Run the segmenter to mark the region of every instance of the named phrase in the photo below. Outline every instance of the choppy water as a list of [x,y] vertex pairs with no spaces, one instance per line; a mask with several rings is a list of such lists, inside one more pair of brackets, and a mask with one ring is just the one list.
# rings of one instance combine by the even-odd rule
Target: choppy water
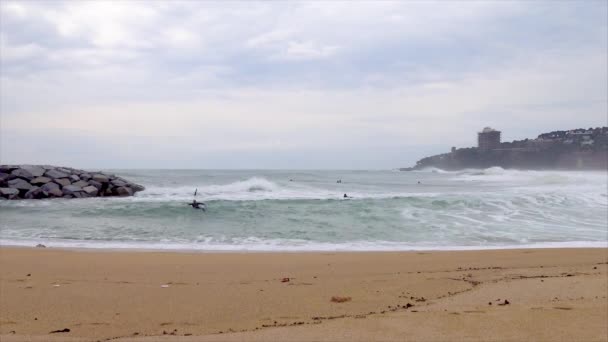
[[[147,190],[129,198],[102,198],[71,200],[0,201],[0,243],[4,245],[32,245],[43,243],[50,246],[73,247],[268,251],[277,250],[377,250],[466,249],[559,246],[608,246],[608,181],[606,172],[521,171],[492,169],[455,172],[432,170],[416,172],[380,171],[267,171],[151,170],[113,170],[117,174],[146,186]],[[199,190],[196,199],[208,203],[206,214],[188,206],[195,188]],[[353,199],[342,199],[345,192]]]

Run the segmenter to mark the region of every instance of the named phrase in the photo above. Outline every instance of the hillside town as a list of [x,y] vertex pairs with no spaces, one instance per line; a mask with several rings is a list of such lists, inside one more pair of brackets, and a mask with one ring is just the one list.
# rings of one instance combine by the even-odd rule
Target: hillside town
[[501,131],[485,126],[478,134],[478,147],[460,148],[452,147],[451,152],[424,158],[418,161],[414,167],[400,169],[404,171],[424,169],[430,167],[435,167],[448,170],[454,170],[468,168],[483,168],[498,166],[506,168],[529,169],[608,169],[608,127],[583,128],[555,131],[540,134],[536,139],[515,140],[510,142],[501,142]]

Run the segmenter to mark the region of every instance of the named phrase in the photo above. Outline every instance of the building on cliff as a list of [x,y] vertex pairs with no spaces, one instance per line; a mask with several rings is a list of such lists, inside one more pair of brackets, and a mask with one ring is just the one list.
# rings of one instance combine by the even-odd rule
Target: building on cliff
[[497,130],[493,129],[489,127],[485,127],[482,131],[478,133],[478,148],[481,150],[490,150],[495,149],[500,147],[501,141],[501,132]]
[[429,168],[439,168],[445,170],[458,170],[470,168],[482,169],[495,166],[505,168],[528,169],[562,169],[585,170],[608,170],[608,127],[601,127],[550,132],[541,134],[535,139],[516,140],[509,142],[501,142],[501,132],[488,127],[478,133],[478,147],[460,148],[452,147],[451,152],[427,157],[418,160],[414,167],[400,169],[405,171]]

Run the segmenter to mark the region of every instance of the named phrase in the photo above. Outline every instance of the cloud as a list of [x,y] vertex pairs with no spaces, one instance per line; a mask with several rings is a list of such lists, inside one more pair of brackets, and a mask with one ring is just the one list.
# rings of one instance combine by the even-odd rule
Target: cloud
[[[339,167],[341,159],[347,165],[388,168],[410,164],[427,153],[474,144],[476,130],[487,125],[502,128],[504,138],[524,138],[547,130],[606,124],[608,35],[605,3],[469,2],[465,3],[373,2],[248,3],[144,2],[63,2],[59,3],[3,1],[0,5],[0,127],[2,133],[0,150],[3,161],[28,162],[44,157],[60,158],[62,148],[52,153],[42,147],[61,136],[77,145],[101,144],[106,147],[95,151],[106,160],[114,157],[110,151],[129,146],[120,159],[134,161],[156,149],[187,166],[190,153],[208,155],[204,167],[232,166],[222,154],[232,155],[250,167],[275,167],[284,163],[272,153],[300,153],[303,159],[313,151],[325,153],[310,167]],[[395,166],[399,150],[407,151]],[[146,157],[147,168],[155,159]]]

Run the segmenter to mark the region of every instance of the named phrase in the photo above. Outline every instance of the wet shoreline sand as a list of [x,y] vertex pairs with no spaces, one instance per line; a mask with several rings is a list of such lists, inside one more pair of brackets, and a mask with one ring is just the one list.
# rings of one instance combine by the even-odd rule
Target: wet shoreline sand
[[[606,341],[608,334],[608,249],[537,249],[427,252],[190,253],[75,250],[1,247],[0,252],[0,337],[2,341],[188,341],[289,340],[293,341],[380,340],[588,340]],[[70,332],[50,333],[65,328]],[[332,297],[341,297],[343,301],[332,301]]]

